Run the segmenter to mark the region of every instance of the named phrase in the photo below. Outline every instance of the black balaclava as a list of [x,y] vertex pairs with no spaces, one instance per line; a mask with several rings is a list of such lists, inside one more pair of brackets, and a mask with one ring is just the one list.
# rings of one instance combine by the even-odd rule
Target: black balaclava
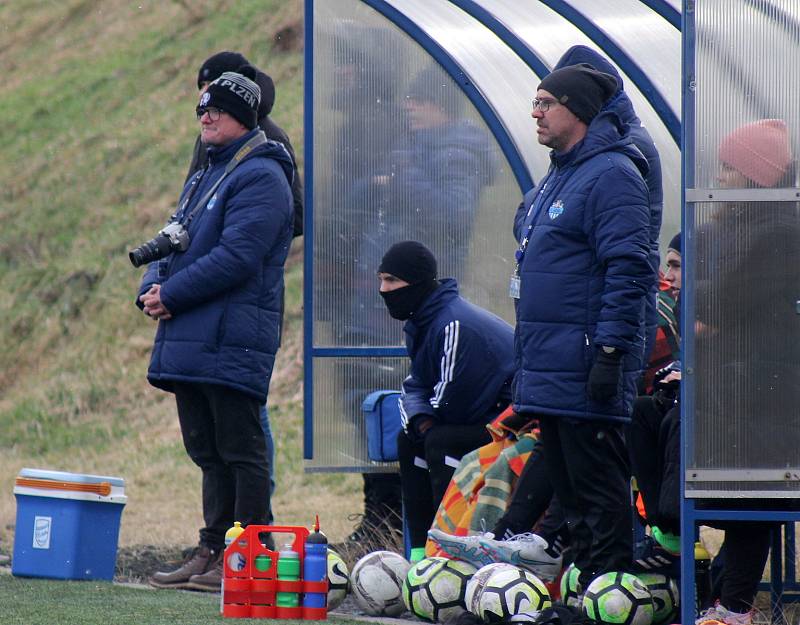
[[406,320],[412,317],[431,293],[437,289],[439,285],[437,278],[437,262],[432,253],[421,243],[414,241],[403,241],[392,246],[385,254],[378,269],[378,273],[387,273],[395,276],[409,283],[409,285],[392,291],[380,293],[389,312],[392,317],[399,320]]

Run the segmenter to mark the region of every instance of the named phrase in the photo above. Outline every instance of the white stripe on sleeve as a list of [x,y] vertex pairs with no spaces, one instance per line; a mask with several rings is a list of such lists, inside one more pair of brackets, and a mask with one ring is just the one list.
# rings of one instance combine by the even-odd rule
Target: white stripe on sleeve
[[445,331],[443,353],[440,365],[440,381],[434,386],[434,395],[429,401],[434,408],[438,408],[446,389],[448,383],[453,381],[454,370],[456,361],[460,324],[459,320],[453,320],[446,326]]

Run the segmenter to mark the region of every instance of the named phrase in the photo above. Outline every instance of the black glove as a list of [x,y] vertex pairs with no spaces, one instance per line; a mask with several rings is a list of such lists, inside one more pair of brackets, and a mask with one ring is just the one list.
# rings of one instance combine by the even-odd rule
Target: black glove
[[435,420],[430,415],[422,413],[414,416],[408,421],[407,434],[412,441],[417,442],[424,440],[425,436],[430,428],[435,424]]
[[598,402],[607,402],[615,397],[618,393],[622,371],[622,354],[619,350],[609,353],[600,348],[589,373],[587,389],[589,398]]

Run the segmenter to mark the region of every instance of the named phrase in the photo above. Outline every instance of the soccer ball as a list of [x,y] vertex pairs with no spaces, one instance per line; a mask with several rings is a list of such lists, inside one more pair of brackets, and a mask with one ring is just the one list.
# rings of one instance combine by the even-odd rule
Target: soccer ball
[[405,611],[402,595],[403,584],[410,567],[409,562],[396,553],[388,551],[376,551],[361,558],[355,565],[351,574],[351,586],[353,595],[359,607],[366,613],[373,616],[398,616]]
[[407,608],[417,616],[425,620],[442,622],[464,611],[464,597],[467,583],[476,569],[473,565],[463,561],[440,558],[427,558],[412,566],[404,583],[403,596]]
[[561,600],[567,607],[576,608],[580,608],[581,604],[580,597],[582,590],[579,580],[580,572],[573,562],[564,572],[561,578],[560,587]]
[[610,625],[651,625],[653,618],[653,599],[647,587],[635,576],[627,573],[617,572],[609,572],[596,577],[589,585],[584,596],[582,605],[584,614],[591,619]]
[[428,590],[427,585],[435,572],[444,565],[445,557],[429,557],[411,565],[403,585],[403,600],[406,608],[418,617],[428,620],[434,620],[433,613],[433,605]]
[[637,574],[638,579],[645,585],[650,592],[653,599],[654,608],[653,623],[657,624],[671,622],[672,617],[676,614],[680,604],[679,599],[679,592],[677,584],[675,580],[662,574],[650,573]]
[[480,596],[489,578],[495,572],[499,570],[518,570],[516,567],[508,563],[498,562],[485,565],[479,569],[472,576],[466,585],[466,589],[464,601],[466,610],[476,615],[479,615],[479,602]]
[[551,600],[545,584],[531,572],[523,569],[501,570],[495,572],[490,576],[485,585],[478,601],[478,616],[488,623],[495,623],[506,620],[518,614],[538,611],[551,607]]
[[327,609],[330,610],[337,608],[344,600],[349,590],[349,579],[347,566],[339,554],[328,548],[327,555],[327,571],[329,586],[327,605]]

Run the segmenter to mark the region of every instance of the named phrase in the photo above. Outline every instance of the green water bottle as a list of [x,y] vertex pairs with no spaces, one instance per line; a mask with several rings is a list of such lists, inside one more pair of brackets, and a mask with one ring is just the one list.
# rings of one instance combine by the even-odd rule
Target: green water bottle
[[[300,563],[299,554],[292,549],[292,543],[287,543],[279,552],[279,556],[277,564],[277,579],[280,581],[300,581]],[[280,591],[276,593],[276,603],[277,607],[299,607],[299,592],[284,592]]]

